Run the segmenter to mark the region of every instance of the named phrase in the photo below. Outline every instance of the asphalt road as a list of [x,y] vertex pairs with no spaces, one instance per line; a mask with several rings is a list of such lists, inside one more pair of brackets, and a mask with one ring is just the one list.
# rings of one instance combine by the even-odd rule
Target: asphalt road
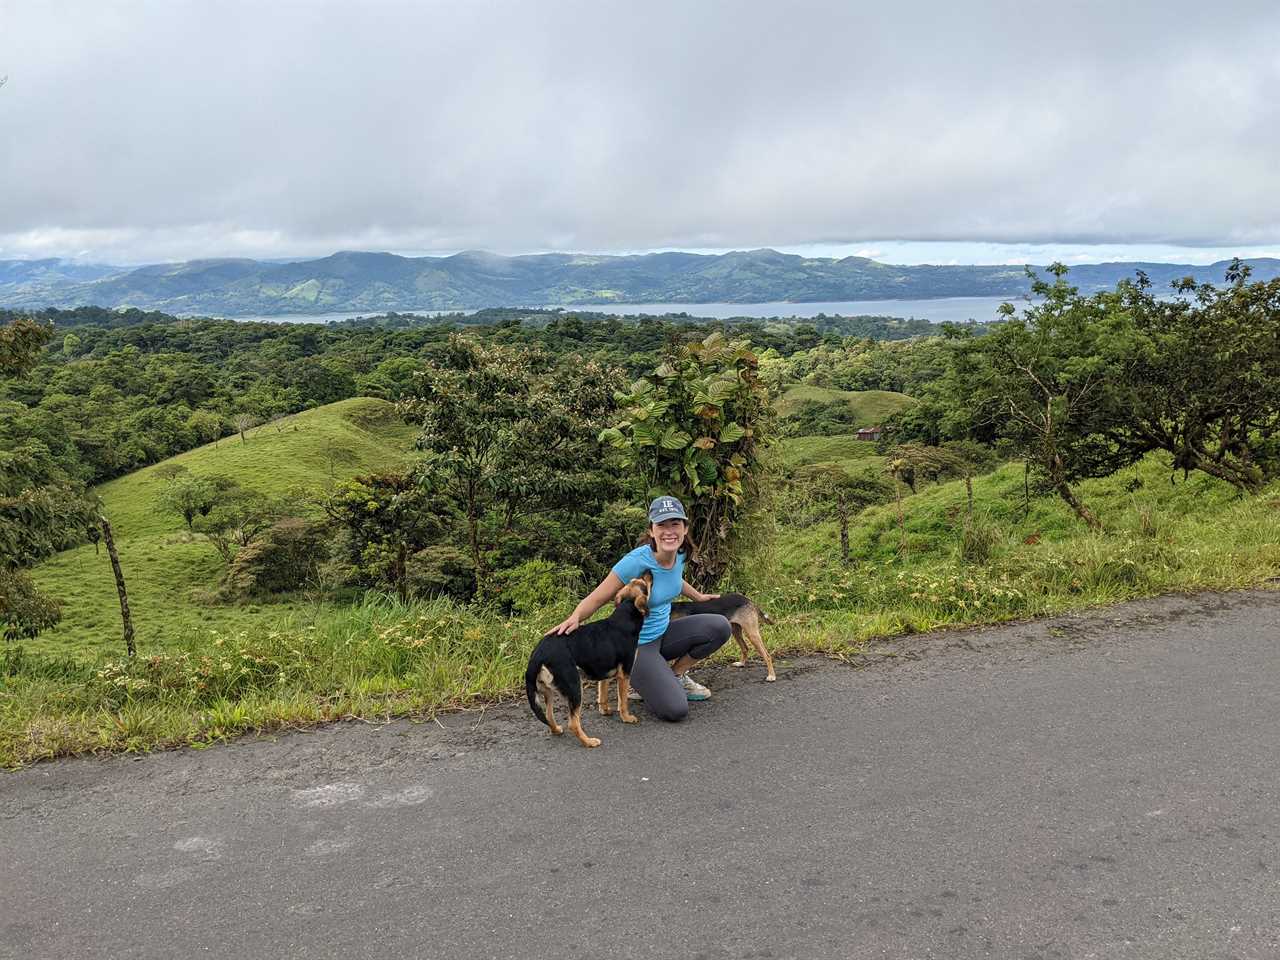
[[716,694],[679,727],[648,719],[633,728],[589,713],[585,727],[606,741],[595,751],[549,735],[518,704],[416,724],[344,725],[204,750],[46,764],[0,778],[0,955],[7,958],[338,957],[1025,958],[1277,958],[1280,949],[1280,593],[1163,598],[1079,617],[903,640],[851,667],[808,659],[783,663],[777,684],[765,685],[762,669],[704,671]]

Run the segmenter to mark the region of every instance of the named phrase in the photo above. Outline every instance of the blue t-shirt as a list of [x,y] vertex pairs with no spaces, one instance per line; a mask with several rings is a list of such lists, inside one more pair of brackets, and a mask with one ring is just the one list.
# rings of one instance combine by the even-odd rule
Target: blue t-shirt
[[645,620],[639,636],[639,643],[644,644],[658,640],[666,631],[669,623],[671,602],[682,593],[684,557],[678,552],[672,568],[668,569],[659,565],[650,546],[646,544],[632,550],[616,563],[612,570],[625,584],[632,579],[640,577],[647,571],[653,572],[653,581],[649,601],[649,613]]

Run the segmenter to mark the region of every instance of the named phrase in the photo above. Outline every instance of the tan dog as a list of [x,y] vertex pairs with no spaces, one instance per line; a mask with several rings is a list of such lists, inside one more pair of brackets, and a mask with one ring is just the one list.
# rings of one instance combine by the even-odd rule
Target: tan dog
[[[729,593],[708,601],[672,603],[669,616],[673,621],[689,615],[706,613],[719,614],[729,620],[732,633],[740,649],[740,659],[731,664],[735,667],[745,667],[750,654],[747,644],[748,640],[764,661],[767,670],[766,681],[771,683],[777,679],[773,661],[763,641],[760,631],[760,623],[774,624],[773,620],[756,604],[743,594]],[[608,679],[597,683],[597,703],[602,715],[611,715],[608,703]]]
[[726,593],[715,599],[705,601],[672,603],[670,615],[672,621],[688,615],[708,613],[722,615],[729,620],[734,638],[739,646],[741,655],[740,659],[733,663],[733,667],[745,667],[750,654],[747,644],[748,640],[764,661],[767,671],[766,681],[771,682],[776,680],[774,664],[760,634],[760,623],[773,624],[773,620],[756,604],[742,593]]

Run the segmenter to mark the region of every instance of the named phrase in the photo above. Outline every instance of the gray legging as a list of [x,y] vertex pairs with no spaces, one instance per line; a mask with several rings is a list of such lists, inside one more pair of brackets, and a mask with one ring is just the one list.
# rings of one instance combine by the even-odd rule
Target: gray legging
[[731,632],[729,621],[719,614],[695,614],[672,622],[661,639],[638,646],[629,684],[644,698],[645,706],[660,719],[671,721],[683,720],[689,713],[687,694],[667,662],[687,655],[700,661],[717,650],[729,639]]

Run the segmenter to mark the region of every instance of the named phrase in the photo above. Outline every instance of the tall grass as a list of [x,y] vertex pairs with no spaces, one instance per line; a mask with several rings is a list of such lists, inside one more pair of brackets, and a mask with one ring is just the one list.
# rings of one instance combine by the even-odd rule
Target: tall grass
[[90,664],[10,651],[0,677],[0,765],[11,766],[53,756],[106,749],[126,751],[174,744],[211,742],[252,730],[267,730],[352,716],[375,718],[433,711],[510,697],[519,691],[529,652],[548,624],[533,620],[509,621],[484,608],[466,608],[441,600],[404,605],[388,597],[372,597],[307,627],[259,632],[214,633],[145,657],[103,657]]

